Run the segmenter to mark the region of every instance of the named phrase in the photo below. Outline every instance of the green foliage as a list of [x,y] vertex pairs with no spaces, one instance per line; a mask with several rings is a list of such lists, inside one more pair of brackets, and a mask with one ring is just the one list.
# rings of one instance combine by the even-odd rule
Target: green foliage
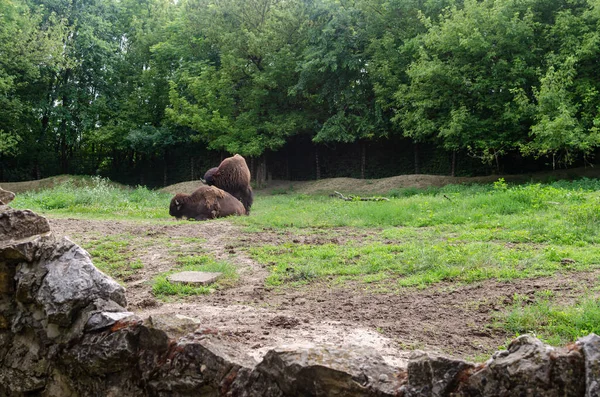
[[516,294],[514,298],[514,302],[508,313],[498,315],[497,326],[505,329],[514,334],[534,333],[543,340],[552,345],[564,345],[588,334],[600,332],[600,302],[598,297],[584,297],[571,304],[561,304],[553,301],[553,291],[543,291],[536,295],[532,303],[529,297]]
[[391,135],[404,136],[414,143],[427,142],[444,151],[465,153],[499,169],[506,154],[529,157],[556,167],[590,160],[600,147],[599,117],[600,83],[597,72],[600,15],[596,1],[547,0],[321,0],[317,1],[219,0],[88,0],[84,6],[73,1],[0,0],[0,178],[37,178],[56,173],[106,174],[139,168],[163,166],[163,184],[169,179],[168,161],[193,148],[261,157],[301,140],[332,146],[353,142],[386,141]]
[[[163,298],[173,295],[181,296],[198,295],[210,293],[216,288],[225,288],[234,284],[238,277],[235,266],[225,261],[217,261],[211,257],[204,254],[199,256],[183,256],[178,258],[176,267],[172,270],[168,272],[160,274],[153,279],[152,284],[152,291],[154,295]],[[223,275],[217,280],[215,284],[208,286],[196,286],[169,282],[167,278],[170,274],[182,271],[220,272]]]

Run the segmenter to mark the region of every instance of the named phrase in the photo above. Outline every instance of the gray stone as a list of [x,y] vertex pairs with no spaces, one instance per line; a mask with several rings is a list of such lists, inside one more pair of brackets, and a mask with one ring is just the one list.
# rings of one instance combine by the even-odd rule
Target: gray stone
[[209,272],[189,271],[185,271],[172,274],[167,277],[171,283],[188,284],[195,285],[193,284],[203,285],[207,285],[215,282],[223,273],[217,272]]
[[106,301],[113,301],[122,307],[126,307],[125,289],[94,267],[87,252],[66,238],[57,242],[57,250],[63,252],[61,256],[50,258],[43,266],[48,270],[41,283],[35,299],[43,307],[49,322],[64,326],[70,325],[78,311],[91,305],[102,303]]
[[45,218],[36,214],[29,210],[19,210],[9,209],[8,211],[0,212],[0,241],[7,240],[18,240],[29,237],[35,236],[50,232],[50,226],[48,220]]
[[428,396],[437,397],[446,396],[456,389],[461,379],[467,374],[475,368],[474,364],[458,359],[449,358],[435,353],[419,351],[416,351],[411,354],[407,370],[408,374],[408,385],[402,387],[405,394],[412,396]]
[[269,351],[255,369],[277,384],[284,395],[331,396],[364,396],[368,395],[389,396],[396,395],[401,385],[398,376],[399,370],[386,364],[384,359],[377,353],[373,351],[356,347],[344,347],[305,345],[293,345],[279,347]]
[[148,317],[147,322],[148,326],[164,331],[170,338],[177,338],[195,331],[201,324],[200,320],[179,314],[158,314]]
[[0,188],[0,205],[5,205],[9,203],[15,198],[15,194],[12,192]]
[[523,335],[511,342],[507,350],[496,352],[488,362],[482,368],[475,372],[461,385],[459,395],[472,396],[545,396],[549,397],[568,396],[582,396],[585,389],[583,358],[578,350],[557,349],[544,344],[539,340],[529,335]]
[[101,330],[112,326],[119,321],[131,317],[135,314],[131,312],[98,312],[91,315],[86,324],[85,329],[86,331],[91,332]]
[[591,334],[582,338],[577,341],[577,344],[583,352],[585,365],[586,389],[585,397],[596,397],[600,396],[600,337],[595,334]]

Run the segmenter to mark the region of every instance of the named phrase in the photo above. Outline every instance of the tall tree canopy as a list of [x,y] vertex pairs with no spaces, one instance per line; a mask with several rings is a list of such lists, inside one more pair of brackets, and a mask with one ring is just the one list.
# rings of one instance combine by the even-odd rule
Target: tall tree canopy
[[185,158],[189,160],[189,174],[196,175],[215,157],[236,153],[265,162],[269,155],[295,152],[295,144],[307,151],[306,142],[326,148],[357,144],[363,148],[362,175],[365,167],[364,150],[366,144],[423,144],[440,153],[463,153],[500,169],[507,155],[557,167],[592,159],[600,147],[600,78],[596,71],[600,40],[600,1],[594,0],[86,0],[0,0],[0,151],[0,179],[26,179],[64,172],[113,174],[160,167],[162,183],[167,183]]

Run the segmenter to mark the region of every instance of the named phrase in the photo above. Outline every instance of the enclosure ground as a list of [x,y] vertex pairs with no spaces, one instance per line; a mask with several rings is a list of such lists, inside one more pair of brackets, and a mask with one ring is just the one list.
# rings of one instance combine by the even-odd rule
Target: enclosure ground
[[[269,288],[263,283],[269,269],[251,260],[248,254],[248,247],[265,244],[281,244],[294,241],[315,244],[320,237],[330,239],[336,234],[345,241],[364,238],[369,231],[334,230],[325,237],[269,231],[249,232],[226,220],[203,222],[149,222],[66,219],[53,218],[50,222],[54,234],[67,236],[87,250],[99,241],[109,239],[126,240],[122,253],[139,264],[121,278],[127,290],[128,308],[143,317],[175,313],[199,319],[203,328],[219,331],[222,338],[257,359],[270,348],[278,345],[317,342],[369,346],[379,351],[392,363],[400,365],[411,349],[428,349],[474,360],[484,360],[513,336],[493,326],[495,314],[511,306],[515,293],[533,298],[536,291],[551,290],[557,300],[571,300],[593,286],[600,273],[568,273],[552,277],[501,282],[492,280],[466,285],[452,283],[440,284],[424,289],[398,288],[394,278],[367,284],[350,281],[326,280],[308,285]],[[173,269],[179,255],[207,254],[234,264],[240,277],[234,286],[205,295],[159,300],[152,294],[151,281],[156,275]]]

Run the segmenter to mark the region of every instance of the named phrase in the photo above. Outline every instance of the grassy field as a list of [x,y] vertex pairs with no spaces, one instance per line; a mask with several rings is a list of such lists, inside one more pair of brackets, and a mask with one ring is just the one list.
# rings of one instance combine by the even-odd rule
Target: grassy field
[[[509,185],[501,179],[492,184],[419,189],[398,189],[382,193],[389,201],[345,201],[322,195],[306,195],[287,190],[278,190],[269,195],[257,195],[251,216],[230,218],[232,222],[254,233],[279,233],[293,236],[284,244],[262,244],[245,248],[249,256],[269,269],[266,286],[276,287],[290,285],[298,287],[323,280],[341,285],[349,280],[394,293],[408,287],[428,288],[441,282],[463,284],[489,279],[514,280],[594,270],[600,267],[600,180],[592,179],[544,184]],[[19,195],[12,205],[17,208],[29,208],[49,216],[103,219],[167,221],[170,195],[142,188],[122,189],[101,178],[84,188],[68,183],[49,189]],[[525,304],[516,296],[514,304],[499,317],[496,326],[503,327],[516,334],[532,330],[552,343],[568,341],[588,332],[600,332],[600,311],[595,290],[566,306],[555,303],[551,291],[542,291],[535,301]],[[104,240],[90,250],[97,266],[107,268],[115,265],[120,271],[133,272],[138,265],[133,257],[123,262],[118,253],[120,244],[127,244],[127,235],[117,239]],[[205,269],[226,271],[225,285],[236,278],[235,268],[205,256],[181,259],[177,266],[182,270]],[[156,295],[203,293],[207,291],[175,291],[163,275],[155,280],[153,290]]]

